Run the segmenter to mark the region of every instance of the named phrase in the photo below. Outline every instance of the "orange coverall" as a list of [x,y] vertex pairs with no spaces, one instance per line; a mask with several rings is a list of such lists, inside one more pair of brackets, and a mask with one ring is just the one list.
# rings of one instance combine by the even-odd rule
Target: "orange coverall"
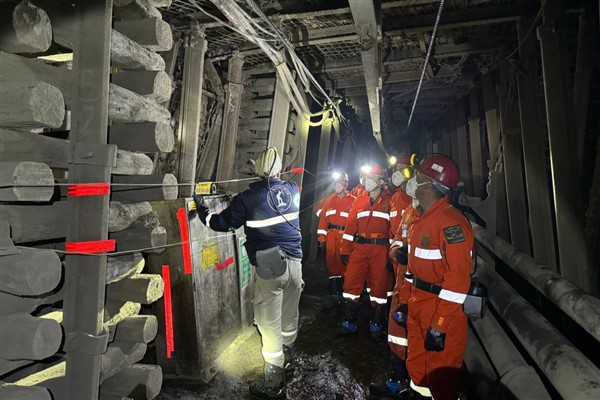
[[343,277],[347,266],[342,264],[340,256],[340,250],[342,242],[342,237],[350,211],[355,200],[355,197],[348,193],[342,199],[335,193],[325,199],[323,204],[317,232],[319,242],[326,242],[326,265],[330,277]]
[[[391,196],[385,190],[378,197],[371,205],[371,198],[367,195],[357,197],[350,212],[344,233],[340,254],[350,256],[346,271],[343,297],[354,302],[358,301],[368,277],[370,289],[370,299],[373,306],[387,303],[388,276],[386,268],[389,245],[390,231],[389,213]],[[370,241],[377,240],[378,244],[366,243],[360,243],[365,240]]]
[[[404,192],[401,188],[397,188],[395,192],[392,195],[390,205],[390,231],[392,235],[396,234],[400,225],[405,209],[412,204],[412,198]],[[393,272],[390,272],[390,285],[389,289],[390,293],[393,291],[394,285],[398,271],[399,264],[398,264],[393,255],[392,254],[391,259],[393,266]],[[404,270],[402,274],[405,272],[405,267]]]
[[363,196],[363,195],[367,195],[368,197],[368,193],[364,187],[360,184],[358,184],[351,190],[350,194],[357,198]]
[[408,244],[408,229],[419,216],[419,212],[415,209],[410,204],[404,211],[400,222],[389,251],[390,257],[394,260],[395,272],[396,276],[390,311],[388,326],[388,344],[392,352],[402,360],[406,360],[408,342],[407,339],[407,329],[395,321],[392,316],[399,304],[407,304],[411,291],[411,282],[404,279],[407,269],[407,265],[399,264],[395,259],[395,254],[397,249]]
[[[410,228],[408,233],[409,269],[413,276],[413,284],[410,298],[408,302],[408,352],[407,365],[413,389],[429,389],[436,400],[456,400],[459,395],[460,370],[467,344],[467,318],[462,309],[462,305],[470,286],[470,274],[472,267],[472,254],[474,239],[471,226],[461,212],[450,205],[445,196],[432,205]],[[425,350],[426,331],[431,327],[446,334],[444,350],[438,352]],[[442,290],[437,295],[418,287],[418,281],[425,282],[439,286]]]

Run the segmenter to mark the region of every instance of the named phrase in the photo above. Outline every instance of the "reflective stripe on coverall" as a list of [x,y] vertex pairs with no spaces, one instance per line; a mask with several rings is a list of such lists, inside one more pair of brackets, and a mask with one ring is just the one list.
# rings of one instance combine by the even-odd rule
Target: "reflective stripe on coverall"
[[[356,199],[350,213],[344,234],[340,253],[350,256],[346,271],[343,298],[349,300],[357,302],[368,278],[370,290],[370,298],[372,306],[387,304],[388,274],[386,268],[388,254],[390,233],[389,214],[389,205],[391,197],[387,192],[383,191],[371,206],[370,196],[361,196]],[[388,241],[383,244],[360,244],[355,241],[355,235],[368,239],[379,239]]]
[[[407,365],[412,385],[429,388],[433,397],[437,400],[456,400],[459,395],[460,372],[467,343],[467,319],[461,307],[470,286],[470,274],[472,266],[472,252],[474,240],[470,224],[460,211],[450,205],[445,196],[432,205],[409,229],[409,266],[414,278],[443,287],[438,295],[412,287],[411,297],[408,301],[408,352]],[[427,330],[431,327],[446,334],[444,350],[440,352],[426,351],[424,345]]]
[[[406,360],[408,342],[407,339],[407,329],[394,320],[392,316],[399,304],[406,304],[410,295],[410,290],[411,282],[406,280],[405,274],[407,270],[407,266],[399,263],[395,260],[395,253],[398,248],[407,245],[408,237],[408,230],[413,221],[418,218],[418,211],[409,205],[404,211],[400,222],[389,251],[390,257],[394,260],[395,276],[396,276],[390,311],[388,326],[388,344],[392,352],[402,360]],[[400,296],[403,292],[404,296]]]
[[326,242],[326,265],[330,277],[343,277],[347,267],[341,263],[340,252],[342,241],[343,230],[337,229],[329,229],[328,225],[342,226],[346,225],[349,213],[356,198],[349,194],[340,199],[338,195],[334,193],[325,200],[323,205],[318,227],[318,242]]

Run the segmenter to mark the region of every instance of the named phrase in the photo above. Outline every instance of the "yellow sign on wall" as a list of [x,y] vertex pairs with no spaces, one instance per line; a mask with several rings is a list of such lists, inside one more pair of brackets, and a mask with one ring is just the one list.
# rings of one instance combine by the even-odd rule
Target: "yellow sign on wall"
[[206,271],[215,267],[221,262],[220,257],[220,251],[218,246],[216,242],[207,242],[202,250],[202,271]]

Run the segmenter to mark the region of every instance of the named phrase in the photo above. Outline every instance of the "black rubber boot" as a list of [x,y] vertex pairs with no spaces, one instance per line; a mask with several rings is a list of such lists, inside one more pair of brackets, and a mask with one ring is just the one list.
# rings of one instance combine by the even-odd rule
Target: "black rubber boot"
[[288,383],[292,380],[295,372],[294,353],[293,347],[289,346],[283,345],[284,359],[284,368],[285,382]]
[[370,326],[370,331],[372,339],[378,342],[384,342],[387,337],[386,321],[388,313],[386,315],[387,307],[384,303],[381,305],[377,305],[372,308],[372,316]]
[[285,399],[285,380],[284,369],[269,363],[265,363],[264,374],[264,379],[250,383],[250,392],[253,397],[260,399]]
[[348,335],[356,333],[357,329],[358,304],[350,300],[344,300],[344,312],[345,316],[344,320],[341,325],[340,333],[344,335]]
[[424,396],[419,393],[410,387],[409,386],[408,393],[408,400],[432,400],[432,397]]
[[343,302],[343,280],[340,276],[335,278],[329,278],[329,284],[330,294],[333,300],[336,305],[341,305]]
[[408,391],[409,379],[404,360],[400,359],[396,355],[392,353],[392,358],[390,364],[390,374],[385,383],[377,385],[369,385],[370,398],[373,399],[382,398],[398,400],[408,400]]

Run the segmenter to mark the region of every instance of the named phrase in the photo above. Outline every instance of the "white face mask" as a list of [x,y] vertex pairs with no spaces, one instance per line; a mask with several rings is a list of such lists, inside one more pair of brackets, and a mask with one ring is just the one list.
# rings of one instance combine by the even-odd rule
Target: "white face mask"
[[399,187],[406,179],[403,174],[399,171],[395,171],[392,175],[392,182],[394,186]]
[[419,200],[415,198],[413,198],[411,204],[414,209],[416,209],[419,205]]
[[367,178],[365,182],[365,189],[369,192],[370,192],[376,189],[378,186],[377,182],[369,178]]
[[417,183],[416,176],[408,180],[406,187],[406,193],[410,196],[414,198],[416,198],[416,191],[418,187],[429,183],[431,182],[429,182]]
[[334,185],[334,189],[336,193],[338,193],[342,192],[345,188],[346,187],[343,183],[337,182]]

